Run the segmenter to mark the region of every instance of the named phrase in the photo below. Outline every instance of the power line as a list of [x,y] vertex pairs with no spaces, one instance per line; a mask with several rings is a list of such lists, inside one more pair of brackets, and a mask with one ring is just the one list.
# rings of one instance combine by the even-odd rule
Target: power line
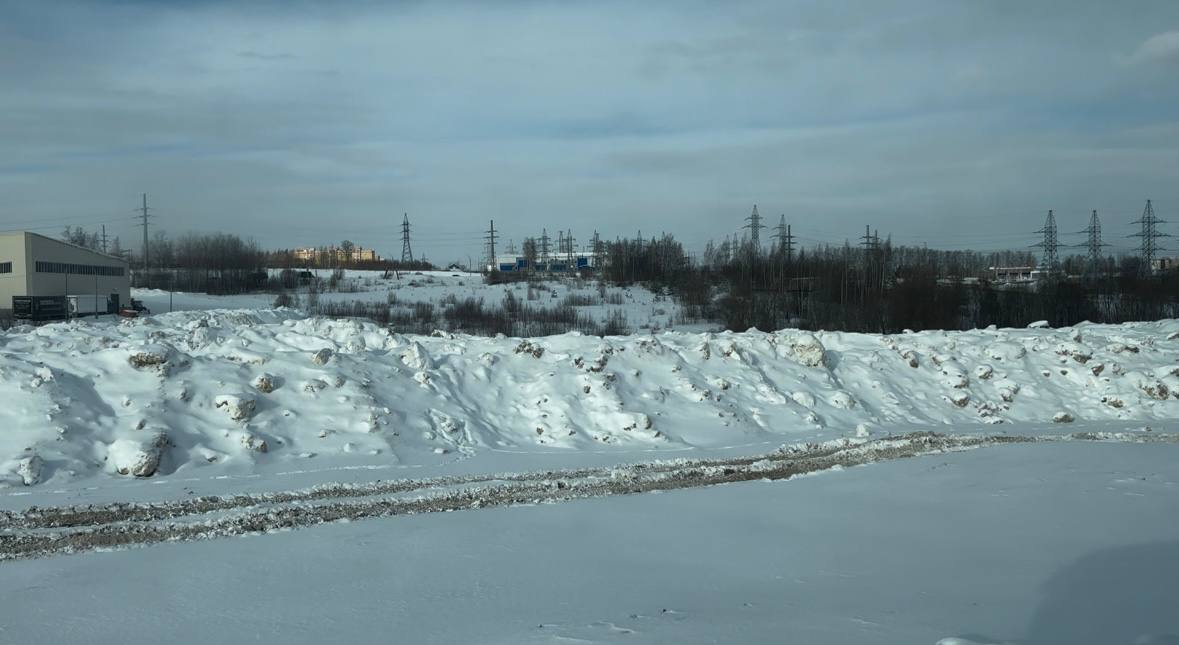
[[79,225],[86,224],[100,224],[108,221],[112,218],[102,217],[97,217],[93,215],[70,215],[72,216],[49,217],[41,217],[13,220],[6,220],[0,223],[0,225],[9,226],[19,226],[24,228],[7,230],[31,230],[27,225],[41,225],[36,228],[53,228],[62,224],[75,224]]

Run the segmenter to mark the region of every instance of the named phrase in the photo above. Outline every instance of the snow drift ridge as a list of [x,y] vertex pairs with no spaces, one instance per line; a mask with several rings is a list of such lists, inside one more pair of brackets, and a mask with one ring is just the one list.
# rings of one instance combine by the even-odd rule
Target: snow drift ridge
[[1179,321],[1116,325],[1079,325],[1069,329],[987,330],[890,335],[786,331],[707,334],[667,333],[603,338],[571,334],[535,339],[486,338],[457,335],[401,336],[369,322],[309,317],[293,310],[185,312],[112,323],[66,323],[0,333],[0,380],[5,404],[0,411],[0,485],[20,485],[103,472],[128,476],[352,453],[404,462],[437,459],[436,454],[468,454],[487,448],[650,449],[727,445],[778,435],[828,430],[836,434],[899,426],[1118,419],[1171,419],[1179,417]]

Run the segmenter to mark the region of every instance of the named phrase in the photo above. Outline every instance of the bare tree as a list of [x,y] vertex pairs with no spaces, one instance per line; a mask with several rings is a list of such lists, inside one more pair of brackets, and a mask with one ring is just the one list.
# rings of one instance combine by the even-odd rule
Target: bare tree
[[535,265],[537,261],[538,253],[537,242],[535,238],[529,237],[524,240],[523,245],[523,255],[526,262],[527,271],[531,273],[535,271]]
[[62,239],[67,242],[75,245],[94,250],[99,250],[101,246],[100,238],[97,232],[93,233],[87,233],[80,227],[75,227],[72,229],[67,225],[61,235]]

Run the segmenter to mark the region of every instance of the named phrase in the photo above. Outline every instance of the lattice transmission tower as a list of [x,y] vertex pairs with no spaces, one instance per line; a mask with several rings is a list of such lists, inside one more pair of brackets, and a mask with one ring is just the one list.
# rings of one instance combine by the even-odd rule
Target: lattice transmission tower
[[1158,238],[1169,237],[1169,235],[1158,231],[1158,225],[1167,223],[1157,218],[1154,213],[1151,201],[1148,198],[1142,217],[1132,223],[1141,224],[1140,232],[1127,237],[1141,237],[1139,250],[1142,261],[1142,271],[1146,273],[1153,272],[1157,252],[1165,249],[1158,245]]
[[1053,210],[1049,210],[1043,228],[1035,232],[1043,235],[1042,242],[1031,246],[1040,248],[1042,251],[1041,267],[1050,273],[1055,272],[1059,265],[1059,259],[1058,250],[1059,246],[1057,225],[1055,219]]
[[787,224],[785,219],[785,215],[782,214],[775,234],[777,251],[787,262],[792,261],[793,255],[795,236],[792,235],[791,225]]
[[494,220],[490,220],[490,226],[485,238],[487,245],[487,256],[488,258],[486,266],[492,271],[497,270],[498,266],[496,258],[495,245],[498,235],[494,225]]
[[1085,233],[1087,237],[1087,241],[1075,246],[1087,248],[1086,269],[1091,276],[1097,274],[1100,270],[1102,259],[1102,248],[1109,245],[1102,242],[1102,230],[1100,221],[1097,211],[1093,210],[1091,216],[1089,226],[1079,233]]
[[760,254],[760,231],[764,226],[761,221],[761,217],[756,206],[754,204],[751,215],[744,221],[750,222],[742,227],[750,230],[750,238],[752,253],[755,257]]
[[402,233],[402,240],[403,244],[402,255],[402,263],[413,263],[413,256],[410,237],[410,225],[407,213],[403,216]]

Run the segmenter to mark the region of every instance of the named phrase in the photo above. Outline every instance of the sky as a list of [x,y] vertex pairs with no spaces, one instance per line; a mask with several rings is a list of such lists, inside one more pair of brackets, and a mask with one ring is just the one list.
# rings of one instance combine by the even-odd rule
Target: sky
[[1081,243],[1091,210],[1097,209],[1113,251],[1126,250],[1148,197],[1163,220],[1179,219],[1179,2],[864,0],[716,2],[539,2],[310,2],[0,0],[0,230],[28,229],[55,235],[66,225],[106,229],[136,249],[135,209],[148,192],[153,230],[234,232],[272,248],[325,245],[345,240],[400,258],[400,219],[408,212],[416,254],[442,263],[479,257],[491,219],[505,242],[568,229],[582,245],[597,231],[606,239],[672,232],[694,250],[739,232],[754,203],[771,227],[784,215],[803,245],[855,241],[867,224],[897,242],[943,248],[1028,248],[1049,209],[1055,209],[1063,243]]

